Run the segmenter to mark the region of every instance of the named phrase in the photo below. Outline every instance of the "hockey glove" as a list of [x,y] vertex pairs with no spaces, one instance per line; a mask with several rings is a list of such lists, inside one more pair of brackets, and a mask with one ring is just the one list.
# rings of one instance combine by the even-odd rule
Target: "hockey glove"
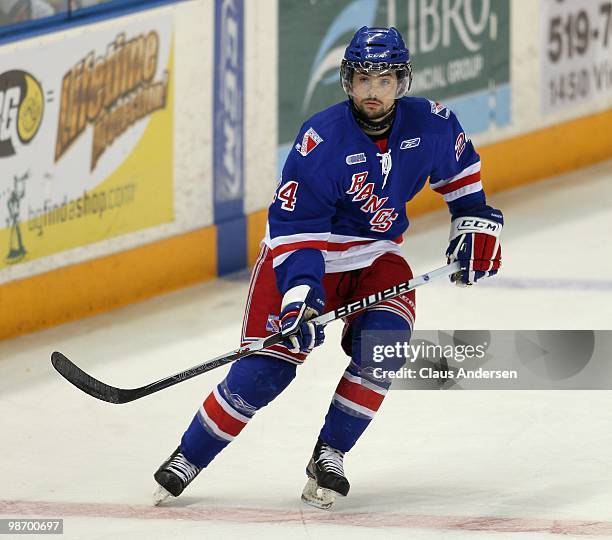
[[288,290],[283,297],[282,301],[280,318],[281,333],[288,338],[281,343],[293,353],[309,353],[314,347],[322,344],[324,340],[324,327],[308,320],[319,315],[324,307],[323,292],[307,285],[298,285]]
[[479,210],[462,216],[453,216],[450,234],[450,243],[446,253],[448,263],[459,261],[461,265],[461,271],[451,276],[450,280],[459,286],[471,285],[484,277],[495,275],[501,265],[501,248],[499,237],[503,227],[504,220],[500,210],[486,206]]

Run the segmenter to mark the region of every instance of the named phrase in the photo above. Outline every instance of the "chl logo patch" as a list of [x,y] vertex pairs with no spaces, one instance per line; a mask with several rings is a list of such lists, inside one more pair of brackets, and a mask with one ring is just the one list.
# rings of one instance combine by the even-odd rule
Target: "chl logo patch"
[[366,157],[365,153],[356,153],[358,154],[354,154],[346,156],[346,160],[345,160],[347,165],[353,165],[366,162]]
[[400,150],[402,150],[412,148],[419,146],[421,140],[418,136],[418,138],[415,138],[402,141],[400,145]]
[[323,140],[319,135],[313,128],[309,128],[305,133],[303,137],[301,145],[297,144],[295,147],[301,155],[305,157],[317,147]]
[[431,112],[436,115],[442,117],[440,118],[448,119],[450,115],[450,110],[443,105],[438,102],[436,102],[430,101],[431,107]]
[[464,150],[466,145],[466,138],[464,132],[460,132],[456,140],[455,147],[456,161],[458,161]]

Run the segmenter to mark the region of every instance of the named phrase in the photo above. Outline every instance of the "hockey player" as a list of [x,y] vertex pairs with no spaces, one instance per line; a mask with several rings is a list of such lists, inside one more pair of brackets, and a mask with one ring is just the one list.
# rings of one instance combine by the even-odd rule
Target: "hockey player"
[[[253,270],[242,331],[243,344],[280,331],[288,337],[284,343],[235,362],[224,379],[207,396],[183,436],[179,446],[154,474],[159,487],[155,502],[178,495],[242,430],[257,411],[269,403],[287,387],[310,351],[324,341],[323,328],[309,321],[314,316],[412,278],[411,269],[400,253],[402,235],[409,225],[404,206],[423,188],[429,177],[429,186],[445,198],[451,214],[450,244],[445,254],[449,262],[460,260],[462,271],[450,278],[459,285],[470,285],[497,272],[501,261],[499,237],[503,224],[502,212],[487,205],[480,179],[480,158],[453,113],[442,105],[422,98],[405,97],[413,80],[409,52],[396,28],[360,28],[345,51],[340,71],[342,86],[349,98],[313,116],[304,123],[286,161],[268,216],[268,225],[260,256]],[[377,305],[346,320],[342,344],[351,361],[338,384],[306,471],[308,479],[301,499],[320,508],[330,508],[337,494],[347,495],[350,486],[343,469],[343,456],[356,444],[380,406],[391,382],[374,378],[371,370],[363,369],[361,339],[363,332],[396,331],[409,338],[415,321],[415,291]],[[393,359],[378,365],[386,369],[400,369],[404,359]]]

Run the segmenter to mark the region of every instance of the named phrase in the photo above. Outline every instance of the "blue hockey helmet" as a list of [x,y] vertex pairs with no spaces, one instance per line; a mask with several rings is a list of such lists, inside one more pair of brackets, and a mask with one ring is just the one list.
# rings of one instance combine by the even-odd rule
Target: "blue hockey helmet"
[[395,27],[381,28],[363,26],[355,34],[345,51],[340,70],[342,86],[347,95],[352,96],[352,80],[354,71],[368,73],[373,72],[380,74],[393,71],[397,74],[398,84],[396,99],[405,95],[411,86],[412,78],[412,70],[409,52],[405,45],[401,35]]

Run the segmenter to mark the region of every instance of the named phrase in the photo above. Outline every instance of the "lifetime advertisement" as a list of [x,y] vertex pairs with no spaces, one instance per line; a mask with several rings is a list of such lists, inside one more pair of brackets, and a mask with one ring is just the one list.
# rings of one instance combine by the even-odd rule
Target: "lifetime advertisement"
[[41,40],[0,57],[0,269],[174,220],[173,185],[172,18],[156,17],[136,22],[97,29],[88,28],[59,40]]

